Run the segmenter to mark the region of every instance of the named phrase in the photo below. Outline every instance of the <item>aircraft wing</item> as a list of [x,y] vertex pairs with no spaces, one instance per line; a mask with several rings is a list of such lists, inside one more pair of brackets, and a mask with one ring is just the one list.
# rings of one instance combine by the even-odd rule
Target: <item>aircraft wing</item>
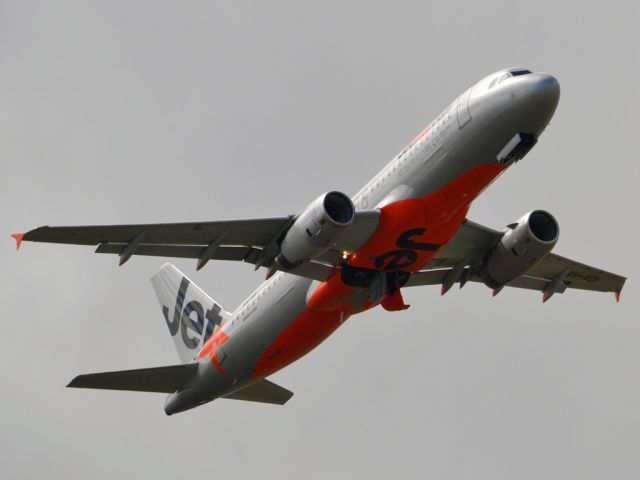
[[[76,388],[103,389],[166,393],[173,393],[188,384],[197,375],[198,363],[188,363],[179,365],[131,370],[85,374],[76,377],[66,386]],[[224,398],[274,404],[283,405],[293,396],[293,392],[265,379],[263,379],[223,396]]]
[[[255,265],[256,269],[261,266],[270,267],[278,249],[278,243],[294,221],[294,216],[272,218],[206,222],[124,225],[72,226],[53,227],[43,226],[22,234],[14,234],[18,248],[23,241],[86,245],[97,245],[96,253],[107,253],[119,255],[121,265],[133,255],[191,258],[198,259],[197,269],[201,268],[210,260],[222,260],[243,261]],[[359,211],[351,226],[340,239],[340,243],[334,253],[326,258],[339,258],[338,250],[354,251],[367,241],[377,226],[379,211]],[[331,274],[334,263],[327,263],[323,260],[305,262],[288,272],[323,282]]]
[[[555,293],[562,293],[568,288],[615,293],[617,299],[627,278],[551,253],[523,275],[506,284],[506,286],[541,291],[545,302]],[[412,286],[444,284],[448,274],[456,267],[464,263],[464,269],[459,278],[466,278],[471,281],[483,282],[482,278],[473,270],[473,265],[483,258],[492,247],[498,243],[504,232],[497,231],[470,221],[465,221],[457,233],[445,247],[436,254],[425,270],[410,275],[404,286]]]
[[289,217],[228,221],[126,225],[76,226],[51,227],[47,226],[39,227],[24,234],[23,241],[27,241],[85,245],[116,244],[127,244],[143,234],[140,244],[153,245],[207,245],[226,232],[224,239],[225,243],[233,245],[250,245],[265,246],[285,228],[290,221]]
[[223,396],[223,398],[273,404],[283,405],[293,396],[292,392],[266,379],[262,379],[238,390],[232,392]]

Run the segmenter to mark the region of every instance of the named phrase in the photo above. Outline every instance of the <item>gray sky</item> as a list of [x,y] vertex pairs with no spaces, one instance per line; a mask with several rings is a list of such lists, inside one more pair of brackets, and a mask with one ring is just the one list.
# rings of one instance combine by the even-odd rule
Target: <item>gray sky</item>
[[[220,478],[309,478],[560,479],[636,479],[640,474],[640,324],[638,320],[638,207],[639,13],[638,2],[517,2],[511,1],[382,3],[302,2],[0,2],[0,224],[4,326],[0,341],[0,478],[114,478],[145,474],[158,479],[205,475]],[[498,229],[534,208],[550,209],[562,226],[557,252],[630,277],[619,306],[610,295],[567,292],[542,305],[538,293],[506,290],[493,299],[488,288],[473,284],[440,297],[438,288],[410,289],[405,296],[412,309],[391,315],[379,309],[354,318],[308,356],[272,377],[296,394],[285,408],[222,400],[170,418],[163,413],[164,395],[72,390],[63,386],[78,373],[173,364],[179,362],[148,280],[165,259],[135,258],[120,269],[114,256],[98,256],[89,248],[26,243],[17,255],[9,234],[42,225],[183,221],[261,217],[296,213],[318,194],[335,188],[353,194],[460,92],[486,74],[513,65],[556,74],[563,90],[554,120],[533,151],[477,200],[469,217]],[[248,265],[217,263],[195,273],[195,262],[174,262],[227,308],[234,308],[263,278]]]

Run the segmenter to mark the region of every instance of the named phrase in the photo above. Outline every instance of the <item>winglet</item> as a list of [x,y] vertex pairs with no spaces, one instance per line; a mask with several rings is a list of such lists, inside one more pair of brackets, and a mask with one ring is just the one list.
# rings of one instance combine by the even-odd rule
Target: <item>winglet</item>
[[620,302],[621,291],[617,291],[616,293],[615,291],[615,296],[616,302]]
[[503,286],[499,286],[501,287],[494,288],[492,291],[492,296],[494,297],[503,290]]
[[16,233],[11,235],[15,240],[16,242],[16,250],[20,250],[19,249],[23,240],[25,236],[25,233]]
[[552,297],[550,296],[553,296],[554,291],[544,291],[543,294],[542,302],[544,303]]

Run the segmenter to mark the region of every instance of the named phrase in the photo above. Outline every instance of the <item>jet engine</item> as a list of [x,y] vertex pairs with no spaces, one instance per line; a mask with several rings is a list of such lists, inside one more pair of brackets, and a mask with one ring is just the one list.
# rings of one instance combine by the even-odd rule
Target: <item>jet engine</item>
[[559,227],[557,222],[551,214],[542,210],[535,210],[526,214],[515,223],[508,226],[508,230],[502,237],[499,243],[490,251],[484,264],[483,275],[485,283],[492,288],[499,288],[514,279],[524,274],[538,263],[554,248],[559,236]]
[[294,268],[303,261],[315,258],[333,246],[342,233],[346,231],[354,221],[355,215],[355,208],[350,198],[342,192],[333,191],[322,195],[308,205],[296,219],[285,235],[280,246],[280,252],[276,260],[279,264],[288,269]]

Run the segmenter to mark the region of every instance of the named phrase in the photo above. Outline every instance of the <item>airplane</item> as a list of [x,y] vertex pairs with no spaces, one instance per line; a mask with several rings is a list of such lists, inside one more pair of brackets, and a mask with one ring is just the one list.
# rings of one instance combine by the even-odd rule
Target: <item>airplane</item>
[[568,289],[613,292],[618,301],[626,278],[551,253],[559,238],[559,224],[548,211],[532,210],[500,232],[466,219],[472,201],[509,167],[522,159],[535,145],[556,110],[560,93],[559,83],[552,75],[511,67],[492,74],[478,81],[451,103],[383,169],[352,197],[334,190],[319,196],[298,214],[273,218],[185,223],[65,227],[42,227],[14,236],[17,249],[23,241],[97,245],[96,253],[118,254],[120,266],[135,255],[196,259],[196,271],[212,260],[242,261],[266,270],[266,279],[235,311],[226,311],[173,265],[165,264],[151,279],[182,364],[162,367],[81,375],[73,379],[68,387],[142,391],[168,393],[164,412],[171,416],[221,397],[284,405],[294,394],[266,378],[310,352],[351,316],[379,306],[390,312],[406,310],[402,290],[409,287],[439,285],[443,295],[458,283],[461,289],[468,281],[486,284],[496,296],[505,286],[540,291],[544,302]]

